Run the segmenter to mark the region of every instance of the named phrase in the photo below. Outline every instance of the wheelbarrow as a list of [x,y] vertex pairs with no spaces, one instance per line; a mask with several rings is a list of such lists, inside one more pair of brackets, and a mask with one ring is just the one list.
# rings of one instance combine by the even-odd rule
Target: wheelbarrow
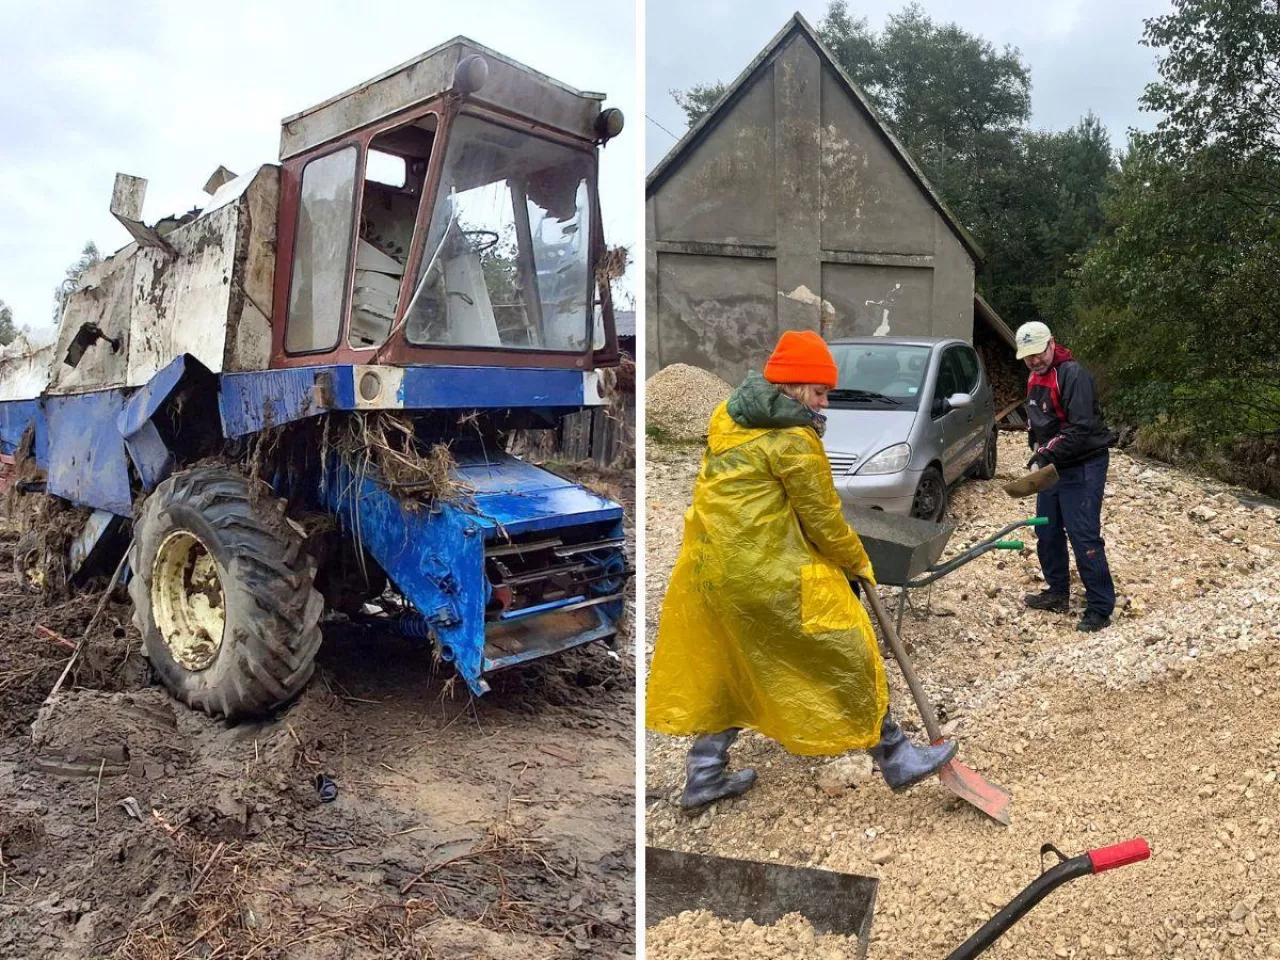
[[1029,518],[1010,524],[978,543],[944,562],[939,561],[955,529],[953,524],[939,524],[906,516],[891,515],[880,511],[845,506],[844,517],[859,536],[871,562],[878,583],[883,586],[897,586],[901,588],[896,611],[896,629],[901,637],[905,610],[908,604],[908,591],[929,586],[949,574],[993,550],[1022,550],[1025,545],[1022,541],[1005,539],[1021,527],[1037,527],[1047,525],[1049,519],[1042,517]]
[[[858,959],[866,956],[879,880],[873,877],[645,847],[645,921],[647,927],[685,911],[705,910],[725,921],[738,922],[749,919],[760,925],[774,924],[786,914],[797,913],[805,917],[818,934],[837,934],[856,939]],[[1041,847],[1041,864],[1047,852],[1057,855],[1059,862],[1042,873],[945,959],[969,960],[982,954],[1027,913],[1060,886],[1072,880],[1150,858],[1148,842],[1140,838],[1068,858],[1049,843]]]

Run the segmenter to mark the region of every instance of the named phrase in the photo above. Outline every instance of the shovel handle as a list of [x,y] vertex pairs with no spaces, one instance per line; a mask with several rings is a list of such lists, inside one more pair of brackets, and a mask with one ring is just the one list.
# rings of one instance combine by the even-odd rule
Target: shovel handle
[[1141,837],[1126,842],[1093,850],[1087,853],[1095,874],[1111,869],[1128,865],[1146,860],[1150,857],[1150,849],[1146,840]]
[[875,585],[864,578],[857,578],[863,595],[880,625],[885,637],[910,689],[923,721],[931,743],[937,743],[943,738],[931,704],[912,668],[897,632],[885,611]]

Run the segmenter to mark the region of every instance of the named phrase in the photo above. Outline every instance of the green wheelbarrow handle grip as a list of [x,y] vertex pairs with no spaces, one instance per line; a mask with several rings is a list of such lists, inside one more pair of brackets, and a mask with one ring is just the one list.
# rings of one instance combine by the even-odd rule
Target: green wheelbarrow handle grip
[[1048,517],[1036,517],[1026,521],[1025,525],[1035,527],[1044,526],[1048,525],[1049,521]]
[[995,549],[1010,550],[1019,550],[1023,549],[1025,545],[1023,541],[1015,540],[1010,541],[1006,540],[996,541],[994,545]]

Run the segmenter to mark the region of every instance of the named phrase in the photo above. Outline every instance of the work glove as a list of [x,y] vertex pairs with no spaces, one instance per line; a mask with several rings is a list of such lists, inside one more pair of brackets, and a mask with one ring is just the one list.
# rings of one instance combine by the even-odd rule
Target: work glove
[[1041,450],[1037,450],[1027,462],[1026,467],[1027,470],[1035,470],[1047,466],[1051,462],[1047,456]]

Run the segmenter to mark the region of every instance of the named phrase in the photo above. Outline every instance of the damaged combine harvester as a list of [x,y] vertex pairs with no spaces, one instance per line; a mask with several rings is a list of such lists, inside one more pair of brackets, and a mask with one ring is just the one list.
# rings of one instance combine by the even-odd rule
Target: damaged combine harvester
[[136,241],[89,271],[65,306],[55,349],[0,356],[0,448],[20,512],[59,510],[73,521],[69,550],[19,551],[25,578],[39,582],[52,561],[73,581],[126,569],[139,629],[155,674],[187,705],[232,721],[264,715],[296,694],[311,676],[323,609],[380,618],[410,637],[429,639],[476,695],[487,691],[486,673],[616,634],[627,577],[621,506],[504,452],[510,430],[554,427],[562,416],[605,403],[599,370],[619,362],[597,192],[597,152],[622,126],[621,112],[460,37],[283,123],[280,160],[237,177],[220,167],[207,186],[209,206],[147,227],[141,213],[145,181],[119,175],[110,208]]

